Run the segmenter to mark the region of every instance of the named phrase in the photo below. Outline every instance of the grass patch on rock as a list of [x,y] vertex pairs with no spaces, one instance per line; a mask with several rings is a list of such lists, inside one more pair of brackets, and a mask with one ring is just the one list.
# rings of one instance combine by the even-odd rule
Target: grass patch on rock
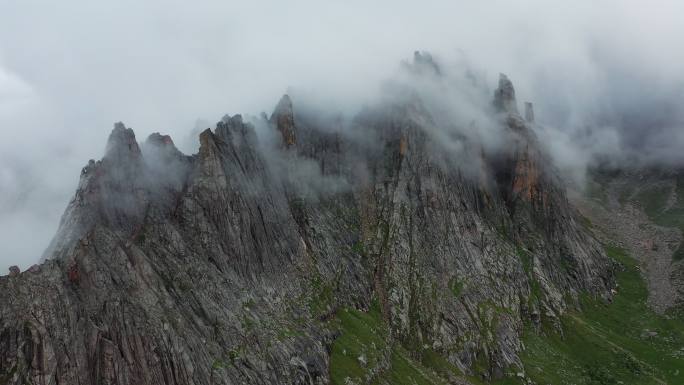
[[386,363],[387,332],[382,323],[379,309],[373,307],[368,313],[353,309],[343,309],[338,311],[336,317],[340,334],[333,344],[330,362],[330,369],[331,385],[343,385],[352,382],[358,384],[368,383],[382,367]]
[[443,357],[434,351],[427,349],[421,352],[410,352],[398,343],[390,338],[377,305],[367,312],[351,309],[338,310],[336,321],[340,334],[333,344],[330,362],[330,376],[332,385],[357,384],[394,385],[418,385],[449,384],[453,378],[462,378],[460,371]]

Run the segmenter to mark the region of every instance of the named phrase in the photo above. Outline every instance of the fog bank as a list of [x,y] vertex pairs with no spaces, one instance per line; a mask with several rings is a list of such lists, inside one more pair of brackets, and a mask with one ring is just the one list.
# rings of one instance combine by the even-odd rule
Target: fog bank
[[587,163],[598,157],[616,162],[632,161],[681,164],[684,159],[684,97],[684,52],[680,49],[684,35],[684,4],[676,1],[584,0],[556,4],[539,0],[531,1],[376,1],[371,4],[360,1],[204,1],[191,4],[180,0],[120,1],[106,4],[81,0],[62,1],[10,0],[0,2],[0,275],[13,263],[25,268],[37,261],[56,229],[61,214],[76,187],[80,169],[91,158],[100,159],[113,122],[121,120],[134,129],[140,142],[152,132],[170,133],[181,150],[189,154],[199,146],[192,130],[212,125],[225,114],[270,112],[285,91],[334,110],[352,113],[379,95],[383,81],[401,72],[401,60],[410,58],[414,50],[430,51],[440,61],[470,68],[493,92],[500,71],[506,73],[515,85],[519,103],[534,101],[537,122],[547,127],[545,138],[559,167],[580,178]]

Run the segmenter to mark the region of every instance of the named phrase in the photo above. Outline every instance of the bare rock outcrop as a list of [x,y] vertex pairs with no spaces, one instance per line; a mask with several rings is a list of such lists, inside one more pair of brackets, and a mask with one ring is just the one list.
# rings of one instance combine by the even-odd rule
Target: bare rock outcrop
[[518,114],[517,102],[514,88],[512,83],[505,74],[500,74],[499,79],[498,87],[495,92],[493,104],[497,111],[507,113]]
[[275,126],[282,136],[282,143],[287,148],[294,146],[297,141],[297,135],[292,104],[290,97],[288,95],[284,95],[277,105],[270,119],[271,123],[275,125]]

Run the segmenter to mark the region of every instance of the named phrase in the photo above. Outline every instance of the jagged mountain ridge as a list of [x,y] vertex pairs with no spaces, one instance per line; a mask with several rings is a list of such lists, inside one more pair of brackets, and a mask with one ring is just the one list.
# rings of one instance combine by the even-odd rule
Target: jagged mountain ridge
[[[252,384],[329,383],[330,346],[338,334],[330,322],[341,308],[379,308],[392,340],[417,354],[430,348],[465,372],[498,379],[510,368],[518,368],[523,322],[553,321],[584,292],[609,299],[614,269],[599,246],[579,224],[561,186],[535,138],[533,124],[519,117],[512,83],[502,75],[492,108],[512,139],[506,151],[488,155],[475,142],[468,149],[471,158],[480,160],[476,176],[461,170],[456,158],[439,146],[426,128],[435,123],[417,98],[375,106],[357,117],[356,126],[372,139],[370,146],[360,145],[340,132],[319,127],[316,121],[297,114],[296,105],[285,95],[266,124],[281,136],[276,165],[258,141],[253,125],[238,115],[224,118],[215,129],[201,132],[199,153],[189,157],[178,152],[169,137],[154,134],[140,147],[132,130],[115,124],[104,158],[83,168],[80,184],[39,269],[0,279],[0,343],[0,379],[9,384]],[[321,175],[344,181],[341,189],[302,190],[301,162],[317,165]],[[381,361],[365,380],[370,383],[388,364]]]

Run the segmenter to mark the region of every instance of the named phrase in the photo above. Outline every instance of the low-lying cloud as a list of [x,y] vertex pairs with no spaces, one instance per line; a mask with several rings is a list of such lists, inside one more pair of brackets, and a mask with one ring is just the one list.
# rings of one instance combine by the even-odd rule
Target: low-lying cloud
[[[525,99],[534,102],[537,121],[547,127],[545,137],[560,167],[580,176],[589,161],[596,158],[682,164],[684,115],[684,52],[679,48],[684,34],[684,5],[677,1],[589,0],[558,3],[543,1],[374,1],[204,1],[192,4],[178,0],[98,2],[75,0],[65,2],[13,0],[0,2],[0,273],[13,263],[25,268],[37,261],[56,228],[61,214],[77,184],[80,169],[91,158],[101,158],[112,123],[121,120],[136,131],[139,142],[152,132],[170,133],[183,152],[195,152],[198,142],[188,134],[228,113],[256,114],[271,110],[282,93],[289,91],[341,112],[354,112],[380,94],[382,81],[401,72],[400,60],[409,58],[414,50],[427,50],[444,62],[465,62],[493,92],[500,71],[506,73],[515,84],[520,107]],[[469,100],[454,100],[455,110],[467,107]]]

